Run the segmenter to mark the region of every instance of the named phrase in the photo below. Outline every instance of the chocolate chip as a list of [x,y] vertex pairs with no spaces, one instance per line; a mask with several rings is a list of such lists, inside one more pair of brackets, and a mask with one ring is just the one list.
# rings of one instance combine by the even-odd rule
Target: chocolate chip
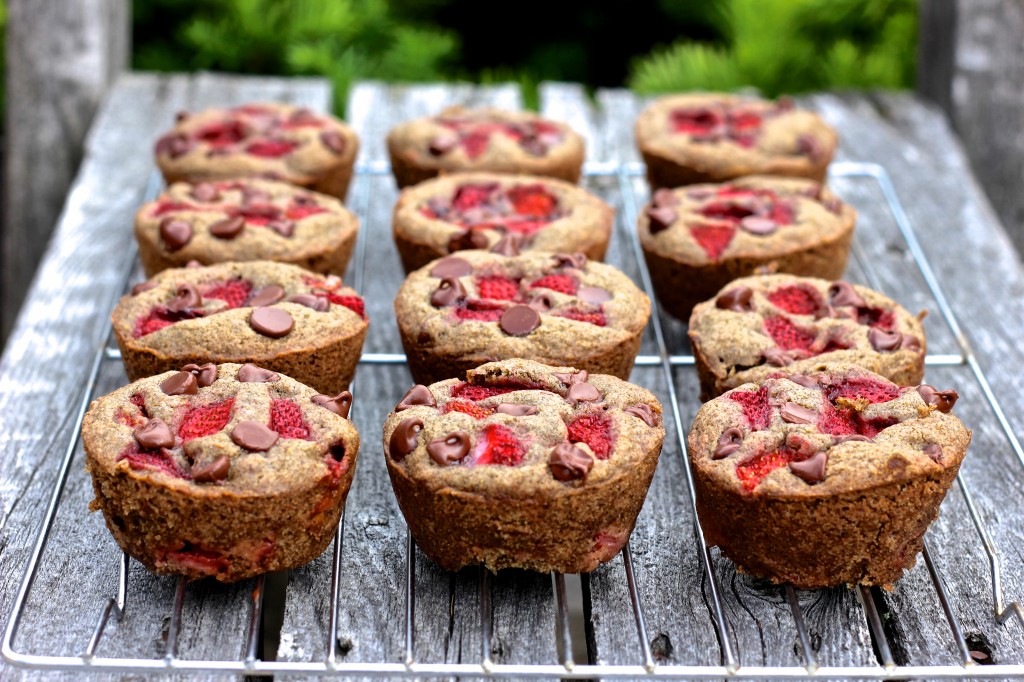
[[902,340],[902,335],[898,332],[885,330],[872,327],[868,332],[868,339],[872,347],[879,352],[890,352],[896,350],[900,347]]
[[467,292],[458,279],[454,278],[444,278],[432,293],[430,299],[431,305],[435,307],[446,307],[455,304],[460,300],[466,298]]
[[551,450],[548,464],[553,477],[557,480],[565,482],[585,479],[594,465],[594,458],[584,450],[568,442],[562,442]]
[[202,306],[202,299],[195,286],[183,283],[178,285],[175,299],[166,305],[166,309],[172,312],[182,312]]
[[780,415],[784,422],[795,424],[811,424],[816,422],[818,416],[817,412],[796,403],[790,401],[783,404],[780,410]]
[[246,420],[238,423],[231,431],[230,438],[237,445],[251,451],[259,452],[269,450],[277,441],[280,435],[262,423],[252,420]]
[[400,422],[391,435],[389,442],[389,452],[393,460],[399,461],[416,449],[418,436],[423,427],[423,421],[417,418],[407,418]]
[[917,389],[925,403],[936,408],[939,412],[949,413],[958,399],[958,393],[954,390],[950,390],[940,391],[931,386],[926,384],[922,384]]
[[792,473],[809,484],[813,484],[818,483],[824,480],[828,458],[827,454],[823,451],[819,451],[806,460],[790,462],[788,467]]
[[740,227],[749,233],[760,236],[766,236],[776,232],[779,226],[777,222],[769,218],[753,215],[741,218]]
[[504,403],[500,403],[495,409],[496,412],[516,417],[531,416],[538,414],[539,411],[537,407],[532,405]]
[[348,418],[353,398],[351,393],[347,391],[343,391],[333,397],[321,394],[314,395],[310,400],[315,404],[333,412],[344,418]]
[[395,408],[396,412],[403,411],[414,406],[419,406],[436,407],[437,404],[435,399],[427,386],[421,384],[417,384],[410,389],[402,398]]
[[578,402],[594,402],[601,399],[602,395],[596,387],[587,382],[582,382],[578,383],[573,383],[569,388],[567,395],[567,399],[574,404]]
[[815,136],[808,134],[800,134],[797,139],[797,146],[798,154],[808,156],[810,160],[815,161],[819,159],[823,153],[823,149],[821,144]]
[[870,437],[860,434],[847,434],[843,435],[833,436],[833,445],[836,445],[847,442],[875,442]]
[[468,228],[454,234],[448,242],[448,248],[449,252],[474,249],[485,249],[488,245],[488,241],[486,236],[480,231]]
[[434,264],[429,273],[431,277],[439,278],[443,279],[448,278],[456,278],[466,276],[472,274],[473,270],[473,266],[465,259],[453,256],[449,256],[441,259]]
[[162,382],[160,385],[161,390],[167,395],[195,395],[198,391],[198,382],[196,376],[189,371],[179,371]]
[[323,297],[310,294],[298,294],[288,298],[287,301],[301,305],[312,309],[317,312],[327,312],[330,307],[329,301]]
[[235,238],[242,232],[245,227],[245,219],[241,216],[233,216],[217,221],[210,225],[209,230],[210,234],[217,238],[221,239],[230,240]]
[[157,283],[151,280],[147,280],[136,284],[132,287],[131,292],[131,296],[136,296],[144,292],[152,289],[156,287]]
[[820,388],[820,384],[817,378],[805,375],[796,374],[785,377],[792,382],[807,388]]
[[680,202],[673,190],[664,188],[655,191],[652,198],[652,204],[657,207],[670,207],[675,206]]
[[191,239],[193,235],[193,231],[190,223],[181,219],[173,218],[164,218],[159,225],[159,233],[167,251],[177,251],[186,245]]
[[493,246],[491,247],[490,252],[501,255],[511,257],[517,256],[521,254],[521,248],[523,241],[522,235],[515,233],[507,233]]
[[920,350],[921,344],[918,338],[912,335],[906,334],[901,334],[901,339],[899,348],[914,351]]
[[469,453],[471,445],[469,435],[465,432],[460,430],[449,433],[446,437],[432,440],[427,444],[427,451],[429,455],[438,465],[445,466],[460,461]]
[[527,304],[529,306],[540,313],[549,311],[554,307],[555,302],[552,296],[545,292],[533,293]]
[[556,261],[556,267],[568,267],[578,269],[584,269],[589,259],[584,253],[580,252],[574,253],[556,253],[554,257]]
[[173,433],[166,423],[162,420],[158,418],[152,418],[144,425],[134,430],[133,434],[135,439],[142,448],[149,450],[154,450],[162,448],[173,448],[175,444],[175,438]]
[[499,320],[499,326],[505,333],[514,336],[523,336],[527,335],[537,328],[541,322],[539,313],[534,309],[526,305],[518,304],[510,307],[503,313]]
[[181,370],[189,372],[196,378],[199,387],[208,387],[216,380],[218,371],[216,365],[212,363],[207,363],[200,365],[190,363],[185,365]]
[[272,371],[257,366],[251,363],[246,363],[239,368],[235,377],[238,382],[251,383],[260,383],[273,382],[280,379],[280,375]]
[[585,302],[597,305],[611,300],[612,294],[605,289],[598,287],[588,287],[580,287],[577,292],[577,297]]
[[571,373],[555,372],[551,374],[567,386],[571,386],[580,383],[586,382],[589,377],[587,370],[581,370],[578,372]]
[[434,156],[442,156],[456,147],[459,143],[459,139],[455,135],[449,134],[441,134],[432,139],[428,145],[428,152]]
[[173,133],[164,136],[158,140],[156,147],[157,154],[167,153],[173,159],[182,156],[193,148],[194,142],[183,133]]
[[267,285],[252,294],[246,304],[247,306],[256,307],[269,306],[283,299],[285,292],[281,286],[277,285]]
[[283,237],[288,238],[293,236],[295,228],[294,222],[286,219],[271,219],[266,226]]
[[649,224],[649,232],[653,235],[668,229],[678,218],[678,213],[675,208],[668,206],[651,206],[646,209],[645,213],[648,218]]
[[319,137],[324,146],[336,155],[341,155],[345,152],[346,144],[344,138],[338,131],[331,130],[321,132]]
[[934,444],[926,444],[922,449],[923,452],[930,457],[933,461],[940,462],[942,458],[943,452],[941,445]]
[[197,483],[212,483],[224,480],[228,477],[231,465],[231,458],[227,455],[221,455],[205,465],[197,466],[193,466],[192,471],[192,480]]
[[794,355],[788,352],[782,350],[776,347],[766,349],[763,353],[764,361],[773,366],[782,367],[792,363],[795,359]]
[[254,308],[249,318],[249,323],[254,331],[270,338],[280,338],[290,333],[294,326],[294,321],[290,314],[281,308],[265,307]]
[[829,303],[834,306],[839,307],[849,306],[862,307],[866,306],[866,302],[863,298],[848,281],[834,281],[829,287],[828,292]]
[[744,286],[740,286],[725,292],[716,298],[716,308],[730,310],[737,312],[749,312],[753,310],[751,302],[753,292],[751,288]]
[[648,404],[639,404],[625,409],[624,412],[640,419],[650,427],[655,427],[657,424],[657,417],[653,409]]
[[528,134],[519,139],[519,144],[523,150],[534,156],[544,156],[548,151],[549,147],[544,141],[535,135]]
[[194,186],[191,192],[191,196],[195,199],[202,202],[210,202],[215,201],[221,198],[220,193],[214,185],[210,183],[203,182]]
[[742,430],[737,427],[729,427],[722,433],[712,454],[712,459],[717,460],[728,456],[739,450],[742,444],[743,436]]
[[264,190],[257,187],[249,186],[245,186],[242,190],[242,201],[244,205],[249,206],[255,204],[268,204],[271,200],[270,194]]

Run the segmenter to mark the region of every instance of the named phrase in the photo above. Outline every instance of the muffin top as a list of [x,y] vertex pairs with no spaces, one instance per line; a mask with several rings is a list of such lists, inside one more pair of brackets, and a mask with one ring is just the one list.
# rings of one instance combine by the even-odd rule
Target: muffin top
[[911,479],[960,464],[971,438],[970,431],[950,412],[959,395],[954,391],[938,390],[930,386],[901,387],[872,372],[846,363],[821,363],[804,374],[773,374],[759,383],[745,384],[703,404],[687,437],[692,464],[720,486],[742,494],[793,499],[852,493]]
[[853,229],[857,212],[817,182],[803,179],[768,176],[750,176],[719,184],[694,185],[671,190],[658,190],[640,215],[638,223],[639,234],[646,249],[676,260],[697,265],[710,264],[730,259],[783,255],[804,250],[827,240],[833,240]]
[[607,375],[593,375],[568,367],[553,367],[526,360],[517,359],[485,364],[467,373],[466,380],[453,379],[411,389],[388,417],[384,427],[383,444],[390,464],[435,490],[450,488],[484,494],[524,497],[560,495],[570,490],[612,481],[647,457],[657,458],[664,435],[660,403],[650,391]]
[[251,365],[205,364],[142,379],[95,400],[85,416],[82,433],[91,468],[97,467],[147,481],[151,484],[195,496],[265,497],[314,486],[325,477],[337,478],[355,463],[359,442],[358,434],[347,417],[352,395],[320,396],[316,391],[285,376]]

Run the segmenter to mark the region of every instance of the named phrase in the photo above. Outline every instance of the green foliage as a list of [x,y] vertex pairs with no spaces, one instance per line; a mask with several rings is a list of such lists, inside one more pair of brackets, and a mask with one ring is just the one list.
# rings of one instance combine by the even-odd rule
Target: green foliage
[[[733,90],[745,85],[754,86],[769,96],[810,90],[865,87],[905,88],[914,84],[917,19],[915,0],[719,0],[701,5],[705,24],[715,29],[723,39],[724,48],[682,39],[634,62],[628,85],[642,93],[694,90]],[[666,6],[675,4],[664,0]]]

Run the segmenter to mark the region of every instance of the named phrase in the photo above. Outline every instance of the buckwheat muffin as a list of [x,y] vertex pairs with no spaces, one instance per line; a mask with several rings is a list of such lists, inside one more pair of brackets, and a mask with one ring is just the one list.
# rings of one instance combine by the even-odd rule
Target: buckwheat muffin
[[155,201],[143,205],[135,216],[135,232],[144,269],[149,276],[167,268],[183,266],[192,261],[209,264],[231,261],[268,260],[291,263],[319,272],[342,275],[350,258],[358,230],[358,219],[336,199],[280,182],[255,179],[236,179],[227,181],[174,184]]
[[653,188],[671,188],[696,183],[721,182],[748,175],[767,174],[806,178],[823,182],[837,145],[837,133],[816,114],[795,107],[787,97],[774,102],[725,94],[693,93],[659,98],[642,111],[637,120],[635,132],[638,146],[646,164],[648,180]]
[[800,373],[822,362],[849,362],[879,374],[900,385],[919,384],[923,378],[926,347],[924,330],[920,320],[894,301],[871,289],[846,282],[785,275],[760,275],[736,280],[728,285],[713,299],[697,305],[689,320],[689,336],[701,385],[701,397],[705,401],[741,384],[758,381],[777,371]]
[[958,393],[929,386],[901,387],[867,370],[844,363],[825,363],[810,368],[807,374],[771,375],[757,384],[744,384],[705,404],[697,414],[688,438],[698,512],[706,539],[749,574],[806,589],[849,584],[889,586],[914,564],[928,526],[937,517],[940,504],[956,476],[972,435],[951,412]]
[[555,365],[568,365],[625,379],[630,374],[650,312],[649,299],[623,273],[611,266],[587,260],[582,254],[557,254],[534,252],[512,255],[482,251],[465,251],[436,261],[408,276],[395,299],[396,318],[412,376],[416,381],[425,384],[463,375],[466,371],[488,361],[523,358]]
[[846,266],[857,213],[820,184],[807,180],[753,175],[720,185],[702,185],[656,192],[639,217],[638,231],[657,297],[667,312],[684,321],[696,304],[711,297],[732,280],[763,271],[774,271],[832,280],[841,279]]
[[132,380],[178,368],[187,363],[253,362],[331,394],[345,389],[352,380],[368,327],[363,299],[337,277],[319,275],[294,266],[266,261],[254,261],[167,270],[139,285],[119,302],[112,314],[113,327],[128,377]]
[[582,252],[595,261],[604,259],[614,219],[614,211],[602,200],[577,186],[553,179],[534,176],[485,173],[466,173],[446,176],[403,190],[395,207],[393,220],[394,238],[406,273],[419,268],[433,260],[457,251],[495,247],[554,252]]
[[89,509],[102,511],[109,530],[121,548],[153,572],[233,582],[264,573],[298,567],[321,555],[333,536],[354,474],[360,436],[347,418],[351,394],[322,395],[292,379],[252,365],[210,364],[142,379],[92,402],[81,427],[87,468],[92,477],[95,495]]
[[156,161],[168,184],[180,181],[196,182],[249,177],[258,177],[283,181],[342,199],[346,196],[359,144],[354,131],[334,116],[312,112],[309,108],[277,103],[258,103],[228,108],[214,108],[195,113],[181,112],[173,129],[159,138],[155,147]]
[[427,386],[413,386],[385,421],[383,437],[386,463],[400,507],[420,550],[448,571],[480,563],[493,571],[509,567],[568,573],[588,572],[615,556],[628,540],[654,473],[664,437],[660,404],[651,392],[607,375],[594,375],[569,367],[550,367],[523,359],[485,364],[466,373],[466,380],[454,379]]
[[445,173],[460,171],[482,171],[539,175],[557,178],[573,183],[578,182],[584,157],[584,139],[564,123],[547,119],[529,111],[506,111],[494,108],[470,109],[457,106],[445,109],[439,115],[407,121],[392,129],[387,138],[392,170],[399,188],[419,183]]

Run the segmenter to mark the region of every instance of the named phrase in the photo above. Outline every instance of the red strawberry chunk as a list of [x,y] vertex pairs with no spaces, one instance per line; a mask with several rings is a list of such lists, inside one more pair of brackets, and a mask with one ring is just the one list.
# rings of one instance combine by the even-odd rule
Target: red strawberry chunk
[[137,319],[133,334],[136,339],[167,327],[179,321],[201,317],[204,313],[200,310],[169,311],[163,304],[155,307],[146,315]]
[[729,125],[732,130],[741,133],[745,133],[756,132],[760,127],[762,123],[762,119],[760,115],[754,112],[744,111],[733,111],[729,113]]
[[499,320],[505,309],[504,304],[478,300],[465,300],[459,305],[453,307],[454,314],[459,320],[466,321],[474,321],[493,322]]
[[792,314],[807,315],[813,314],[823,306],[819,295],[814,291],[806,287],[796,285],[780,287],[769,293],[767,297],[770,302],[777,307]]
[[165,560],[167,564],[205,575],[214,575],[228,570],[230,566],[229,560],[218,551],[202,549],[189,543],[185,543],[185,549],[167,552]]
[[131,397],[129,402],[136,407],[143,416],[147,417],[149,416],[148,411],[145,405],[144,398],[141,393],[134,393]]
[[793,223],[794,213],[792,206],[785,202],[777,200],[772,203],[768,217],[780,225],[789,225]]
[[290,207],[285,211],[286,218],[293,220],[300,220],[311,216],[329,212],[326,208],[314,205],[295,205]]
[[246,129],[240,121],[233,120],[229,120],[219,123],[214,123],[203,127],[194,134],[195,138],[214,147],[224,147],[237,143],[246,137]]
[[452,400],[445,405],[443,413],[458,412],[466,414],[478,419],[486,418],[494,413],[494,409],[470,402],[459,400]]
[[691,228],[691,234],[695,240],[707,254],[710,259],[714,261],[719,259],[730,243],[736,231],[735,227],[720,225],[699,225]]
[[365,308],[365,302],[362,297],[354,295],[342,295],[327,291],[326,296],[330,302],[339,305],[346,307],[360,315],[364,319],[366,319]]
[[756,391],[735,391],[730,394],[729,398],[741,405],[744,415],[753,431],[757,431],[767,429],[770,421],[771,409],[768,400],[768,388],[763,386]]
[[595,311],[583,311],[576,308],[572,308],[556,313],[556,316],[581,322],[592,324],[599,327],[603,327],[607,326],[607,318],[603,312],[599,310]]
[[178,428],[178,435],[182,443],[197,438],[212,435],[222,430],[230,419],[234,398],[230,398],[221,402],[207,405],[192,407],[185,414]]
[[463,184],[457,188],[452,200],[452,206],[457,210],[462,211],[480,206],[487,202],[491,195],[498,187],[497,183],[487,183],[483,184]]
[[717,112],[710,109],[675,109],[670,114],[670,123],[674,131],[687,134],[700,133],[707,133],[722,123],[722,116]]
[[187,203],[170,201],[160,201],[153,210],[152,215],[158,217],[168,213],[184,211],[199,211],[204,209]]
[[521,463],[526,453],[527,449],[512,430],[500,424],[489,424],[480,432],[473,463],[482,465],[491,464],[509,466],[515,466]]
[[477,278],[476,282],[481,298],[496,300],[505,300],[509,301],[516,300],[519,294],[519,282],[515,280],[502,276],[489,276]]
[[879,432],[897,423],[896,419],[887,417],[865,420],[853,407],[837,406],[827,400],[823,400],[817,426],[821,432],[833,435],[861,434],[871,438],[875,437]]
[[872,404],[891,401],[900,396],[900,388],[894,384],[885,383],[869,378],[850,378],[839,384],[829,386],[826,390],[826,395],[830,401],[835,402],[838,398],[865,399]]
[[815,339],[815,334],[799,328],[786,318],[778,316],[765,318],[764,326],[767,333],[781,350],[809,350]]
[[127,460],[129,467],[133,470],[144,470],[149,469],[159,471],[176,478],[191,478],[186,473],[181,471],[173,457],[163,450],[150,451],[141,449],[137,443],[132,443],[127,447],[118,456],[116,461]]
[[460,141],[469,159],[477,159],[487,148],[490,136],[490,131],[477,130],[462,135]]
[[512,186],[506,193],[517,214],[537,218],[549,217],[557,209],[558,199],[540,184]]
[[606,460],[610,457],[613,446],[613,440],[611,430],[611,419],[605,414],[583,415],[567,425],[569,442],[577,443],[581,442],[587,444],[599,460]]
[[532,282],[529,286],[530,289],[543,288],[550,289],[568,295],[576,295],[578,284],[572,276],[565,274],[550,274]]
[[229,309],[241,307],[248,300],[253,286],[251,282],[243,279],[236,278],[228,281],[211,283],[201,292],[202,298],[212,298],[224,301]]
[[472,401],[477,401],[518,390],[527,390],[529,387],[522,385],[513,385],[497,387],[495,386],[483,386],[473,385],[466,382],[463,382],[454,386],[451,392],[451,398],[460,398]]
[[895,323],[895,317],[892,311],[880,308],[868,307],[861,307],[857,309],[857,319],[860,324],[887,330],[891,330]]
[[269,428],[277,433],[283,438],[311,440],[310,429],[304,419],[300,408],[295,402],[285,399],[274,399],[271,404],[271,411]]
[[[507,231],[525,235],[533,234],[550,224],[552,221],[546,219],[530,220],[526,220],[511,218],[502,223]],[[475,227],[482,227],[480,224]]]
[[247,146],[245,151],[251,155],[264,158],[278,158],[287,155],[300,145],[296,143],[282,140],[265,140],[254,142]]
[[801,461],[808,458],[808,456],[783,445],[778,451],[761,453],[738,464],[735,469],[736,475],[745,491],[751,492],[773,471],[795,461]]
[[710,203],[701,208],[698,212],[702,215],[708,218],[739,222],[742,218],[754,215],[755,211],[750,207],[735,201],[719,201]]

